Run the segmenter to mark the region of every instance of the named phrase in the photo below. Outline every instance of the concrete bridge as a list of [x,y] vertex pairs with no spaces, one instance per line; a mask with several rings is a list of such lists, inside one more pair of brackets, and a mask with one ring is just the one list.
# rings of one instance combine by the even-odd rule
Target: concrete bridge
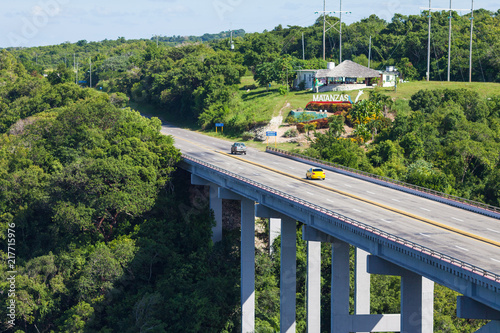
[[[457,301],[458,317],[491,320],[479,332],[500,332],[500,229],[497,212],[460,203],[465,208],[460,208],[450,199],[431,200],[433,196],[410,194],[378,183],[361,180],[345,172],[328,172],[326,181],[320,183],[303,180],[305,171],[312,162],[305,163],[253,150],[243,157],[233,157],[227,154],[229,143],[173,128],[165,128],[164,133],[173,135],[184,156],[181,166],[192,174],[192,184],[210,186],[210,201],[217,223],[213,233],[214,242],[222,238],[222,199],[240,200],[241,204],[241,286],[242,332],[253,332],[255,328],[255,239],[255,217],[269,218],[272,231],[281,233],[280,332],[295,332],[296,258],[296,220],[304,223],[303,237],[307,242],[308,275],[307,282],[307,332],[355,332],[433,332],[433,297],[434,283],[438,283],[462,294]],[[370,274],[401,275],[401,313],[377,315],[370,314]],[[332,242],[331,328],[320,327],[320,242]],[[356,246],[355,312],[349,315],[349,245]]]

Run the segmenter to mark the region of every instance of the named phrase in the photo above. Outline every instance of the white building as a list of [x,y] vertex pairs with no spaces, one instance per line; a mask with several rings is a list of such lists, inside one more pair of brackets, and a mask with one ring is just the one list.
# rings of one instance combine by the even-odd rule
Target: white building
[[394,66],[386,66],[386,70],[384,71],[380,71],[381,79],[381,85],[384,87],[394,87],[396,84],[396,80],[398,80],[400,75],[400,74]]
[[297,78],[295,79],[293,84],[294,88],[298,88],[300,83],[304,81],[304,89],[312,89],[313,87],[315,75],[317,71],[317,69],[307,69],[303,70],[296,70],[297,74]]

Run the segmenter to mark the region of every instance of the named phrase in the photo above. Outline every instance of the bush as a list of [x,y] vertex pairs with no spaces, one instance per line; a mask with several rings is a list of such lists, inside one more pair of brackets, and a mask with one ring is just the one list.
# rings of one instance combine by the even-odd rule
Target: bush
[[284,134],[283,136],[287,138],[297,137],[298,136],[298,132],[297,130],[292,128],[293,129],[288,129]]
[[347,112],[352,108],[352,104],[350,103],[331,103],[315,102],[311,102],[306,105],[306,110],[317,111],[321,110],[325,110],[330,113],[339,114],[343,111],[347,111]]
[[297,118],[291,115],[290,115],[285,119],[285,123],[292,124],[292,125],[297,123]]
[[253,84],[249,85],[246,85],[241,88],[244,90],[253,90],[258,88],[257,85]]
[[255,134],[251,132],[244,132],[242,135],[242,139],[246,141],[251,140],[253,140],[255,136]]

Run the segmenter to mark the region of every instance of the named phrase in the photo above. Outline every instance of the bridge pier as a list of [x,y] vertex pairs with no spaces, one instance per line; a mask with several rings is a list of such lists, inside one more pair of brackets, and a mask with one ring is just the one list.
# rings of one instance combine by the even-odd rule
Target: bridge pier
[[273,249],[272,245],[273,245],[275,239],[281,235],[281,219],[279,218],[269,218],[269,254],[273,254]]
[[222,240],[222,199],[218,197],[218,192],[219,186],[193,174],[191,174],[191,184],[194,185],[209,186],[209,200],[210,208],[214,213],[214,217],[216,224],[212,229],[212,238],[213,244]]
[[[350,245],[344,242],[322,232],[312,227],[303,225],[303,239],[309,242],[327,242],[332,243],[332,270],[331,293],[331,323],[330,332],[338,333],[361,332],[383,332],[400,331],[401,325],[401,316],[396,314],[370,315],[370,275],[367,269],[368,253],[358,248],[356,250],[355,279],[355,308],[354,315],[349,315],[349,293],[350,289],[349,278],[350,271],[349,264],[349,251]],[[316,322],[319,328],[319,319],[315,322],[314,312],[321,308],[319,304],[317,308],[308,308],[307,319],[308,317],[308,332],[320,332],[315,329]],[[308,302],[320,301],[320,291],[316,295],[308,293]],[[308,270],[308,281],[313,281],[319,277],[309,277],[310,272]],[[320,276],[320,270],[311,273]],[[313,257],[308,252],[308,260],[312,260]],[[311,288],[308,282],[307,289]]]
[[233,192],[223,188],[219,188],[218,195],[219,199],[236,200],[240,201],[241,207],[241,267],[240,271],[241,277],[241,296],[242,322],[241,320],[242,333],[251,333],[255,331],[255,202],[244,197],[238,195]]
[[433,332],[433,320],[434,288],[434,282],[423,277],[417,274],[371,254],[368,258],[368,272],[372,274],[391,275],[401,276],[401,332],[408,333],[422,333]]
[[256,216],[263,218],[281,219],[281,259],[280,282],[280,332],[287,333],[295,333],[296,329],[296,220],[273,210],[263,205],[259,204],[256,208]]
[[[356,248],[355,257],[355,279],[354,314],[357,315],[370,315],[370,304],[371,300],[370,295],[370,275],[367,271],[367,260],[369,253],[361,249]],[[366,333],[364,332],[357,332],[360,333]]]
[[470,319],[475,319],[492,320],[476,332],[487,333],[500,332],[500,312],[474,300],[468,297],[464,296],[457,296],[457,317],[461,318]]

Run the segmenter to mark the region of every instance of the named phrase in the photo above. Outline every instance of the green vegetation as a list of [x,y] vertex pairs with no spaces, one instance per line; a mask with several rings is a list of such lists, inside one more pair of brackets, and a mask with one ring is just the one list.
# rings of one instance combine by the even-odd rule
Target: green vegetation
[[[238,232],[226,230],[223,243],[211,243],[212,217],[202,189],[189,186],[189,176],[175,167],[181,156],[170,137],[161,135],[158,118],[146,119],[133,109],[224,138],[254,138],[252,130],[266,124],[273,115],[287,116],[290,109],[303,108],[311,99],[311,92],[291,90],[296,68],[324,68],[321,43],[322,21],[308,27],[280,27],[262,33],[234,34],[235,50],[230,50],[227,35],[192,37],[160,37],[158,47],[154,40],[114,41],[66,43],[55,46],[0,51],[0,209],[2,256],[6,259],[7,227],[15,225],[16,243],[18,332],[236,332],[240,326]],[[494,55],[499,53],[499,13],[477,10],[474,62],[483,66],[473,73],[473,80],[490,83],[422,82],[426,69],[425,47],[427,20],[425,13],[415,16],[396,15],[390,23],[373,16],[345,27],[344,57],[366,65],[367,36],[374,35],[372,67],[383,69],[385,65],[397,65],[407,82],[395,89],[376,89],[349,112],[328,119],[328,128],[319,132],[308,122],[302,125],[311,140],[305,152],[311,156],[494,205],[500,206],[500,64]],[[265,247],[257,249],[256,261],[257,331],[266,333],[279,330],[279,238],[271,256]],[[472,332],[483,322],[458,320],[454,312],[454,293],[437,285],[435,332]],[[399,279],[374,276],[372,313],[398,312],[399,306]],[[467,67],[468,16],[454,16],[454,40],[452,64],[452,80],[463,80]],[[298,224],[298,260],[297,329],[302,332],[305,327],[305,247]],[[431,80],[438,80],[444,76],[447,47],[445,38],[434,38]],[[323,294],[322,326],[329,327],[329,245],[323,244]],[[447,13],[433,13],[435,36],[445,35]],[[338,59],[337,36],[328,37],[328,60]],[[2,290],[7,290],[7,266],[0,268]],[[224,134],[212,132],[215,122],[225,122]],[[301,39],[302,31],[308,43],[303,61]],[[72,69],[73,54],[79,63],[77,74]],[[346,138],[345,123],[354,129]],[[2,305],[8,301],[6,293],[0,295]],[[290,143],[282,145],[292,150],[297,145]],[[298,136],[294,128],[286,136]],[[7,319],[5,305],[0,312]],[[358,92],[350,92],[353,101]],[[332,24],[338,19],[327,17]]]

